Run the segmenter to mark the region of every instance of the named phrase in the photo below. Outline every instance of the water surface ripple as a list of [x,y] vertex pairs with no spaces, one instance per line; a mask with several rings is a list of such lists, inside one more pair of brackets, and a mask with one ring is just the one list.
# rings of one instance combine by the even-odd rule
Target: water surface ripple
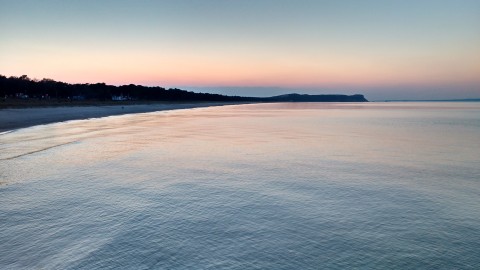
[[0,134],[0,269],[480,269],[480,103],[375,103],[361,104],[285,103],[230,106],[118,116],[38,126]]

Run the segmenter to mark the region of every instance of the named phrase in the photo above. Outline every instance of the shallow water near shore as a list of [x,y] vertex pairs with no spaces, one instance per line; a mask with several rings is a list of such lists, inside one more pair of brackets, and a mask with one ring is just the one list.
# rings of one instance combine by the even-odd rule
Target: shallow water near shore
[[0,269],[357,269],[479,269],[480,262],[480,103],[280,103],[215,107],[108,117],[38,126],[0,134]]

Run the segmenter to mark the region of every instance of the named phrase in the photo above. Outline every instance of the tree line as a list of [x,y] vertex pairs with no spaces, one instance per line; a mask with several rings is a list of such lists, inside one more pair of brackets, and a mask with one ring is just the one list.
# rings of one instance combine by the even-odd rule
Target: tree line
[[367,102],[364,96],[359,94],[353,95],[321,95],[289,94],[264,98],[254,97],[230,96],[218,94],[202,93],[198,93],[175,88],[167,89],[158,86],[150,87],[132,84],[119,86],[109,85],[102,83],[88,84],[71,84],[50,79],[30,79],[26,74],[19,77],[14,76],[8,77],[0,75],[0,95],[3,94],[4,100],[8,98],[36,98],[40,99],[97,100],[101,101],[112,100],[141,100],[164,101],[212,101],[233,102],[237,101],[242,102]]
[[132,84],[119,86],[109,85],[102,83],[88,84],[90,83],[80,84],[71,84],[50,79],[45,78],[40,80],[29,78],[26,74],[18,77],[14,76],[7,77],[0,74],[0,93],[6,98],[45,98],[68,99],[76,98],[98,100],[103,101],[110,100],[115,96],[129,97],[127,99],[140,100],[171,101],[259,101],[259,98],[235,96],[229,96],[217,94],[203,93],[198,93],[175,88],[167,89],[158,86],[150,87]]

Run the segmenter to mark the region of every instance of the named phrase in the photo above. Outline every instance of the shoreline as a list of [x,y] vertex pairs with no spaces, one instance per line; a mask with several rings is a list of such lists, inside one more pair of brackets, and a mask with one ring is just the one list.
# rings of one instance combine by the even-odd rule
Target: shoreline
[[243,102],[189,102],[185,103],[161,103],[134,105],[117,105],[95,106],[78,106],[25,108],[3,109],[0,110],[0,133],[7,132],[23,128],[67,121],[72,120],[82,120],[92,118],[97,118],[118,115],[142,113],[171,110],[198,108],[204,107],[247,104]]

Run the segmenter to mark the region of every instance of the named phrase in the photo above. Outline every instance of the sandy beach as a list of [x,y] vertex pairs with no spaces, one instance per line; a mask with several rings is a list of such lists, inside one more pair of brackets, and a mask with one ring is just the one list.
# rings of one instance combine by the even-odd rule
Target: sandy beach
[[73,120],[104,117],[114,115],[151,112],[157,111],[168,110],[184,109],[202,107],[230,105],[239,103],[212,102],[200,103],[163,103],[153,104],[131,105],[119,106],[121,105],[103,106],[62,107],[23,108],[21,109],[4,109],[0,110],[0,132],[4,132],[21,128],[44,124]]

